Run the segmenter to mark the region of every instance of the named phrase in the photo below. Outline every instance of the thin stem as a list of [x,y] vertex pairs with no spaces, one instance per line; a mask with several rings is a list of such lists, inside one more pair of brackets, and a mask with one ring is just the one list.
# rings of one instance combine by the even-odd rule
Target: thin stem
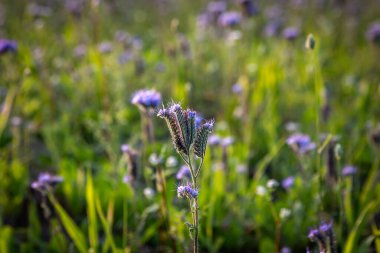
[[202,168],[204,159],[202,158],[199,166],[195,175],[196,179],[197,178],[201,169]]
[[[194,253],[198,253],[198,238],[199,230],[198,203],[198,197],[194,198],[193,206],[191,207],[193,215],[193,219],[194,235],[193,241]],[[189,168],[190,170],[192,181],[193,186],[192,184],[193,189],[197,189],[197,176],[199,175],[195,175],[189,153],[187,156],[189,158],[188,163]],[[200,169],[199,167],[198,172]],[[185,162],[187,162],[186,159]]]

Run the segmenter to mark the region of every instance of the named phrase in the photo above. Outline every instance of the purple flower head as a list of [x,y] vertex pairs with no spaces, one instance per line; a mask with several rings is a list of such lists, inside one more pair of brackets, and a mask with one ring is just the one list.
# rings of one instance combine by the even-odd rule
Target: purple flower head
[[281,26],[279,22],[274,21],[270,21],[272,22],[267,23],[264,29],[264,35],[267,37],[271,37],[276,36],[279,32]]
[[98,50],[101,54],[102,53],[106,54],[111,52],[112,50],[112,43],[107,41],[103,42],[98,45]]
[[284,247],[281,249],[281,253],[291,253],[291,249],[288,247]]
[[186,185],[182,186],[178,186],[177,191],[178,198],[185,198],[185,197],[189,199],[197,198],[198,194],[198,190],[194,189],[189,185]]
[[342,175],[344,176],[348,176],[356,174],[357,170],[357,168],[356,167],[351,165],[349,165],[345,166],[342,170]]
[[50,174],[51,173],[43,172],[45,173],[40,173],[37,180],[31,183],[31,188],[42,192],[46,192],[50,190],[60,183],[63,182],[63,178],[59,176],[55,176]]
[[221,139],[218,135],[212,134],[214,135],[210,135],[208,139],[208,144],[211,146],[216,146],[220,144],[221,143]]
[[258,13],[258,9],[254,1],[252,0],[239,0],[243,15],[250,17],[257,14]]
[[161,94],[154,90],[143,89],[145,90],[140,90],[134,93],[131,100],[131,103],[136,105],[140,107],[140,108],[147,109],[151,108],[152,109],[156,108],[161,102]]
[[76,57],[81,57],[85,56],[87,52],[87,48],[86,45],[82,44],[80,44],[74,48],[74,53]]
[[200,113],[196,113],[195,120],[195,128],[197,129],[201,124],[203,120],[203,118],[198,114]]
[[323,237],[321,233],[318,229],[311,229],[308,234],[308,237],[311,241],[316,242],[321,242],[323,241]]
[[222,14],[220,16],[218,20],[219,25],[223,27],[230,27],[237,26],[241,21],[241,14],[237,12],[233,11],[229,11]]
[[227,137],[222,139],[221,138],[221,143],[220,143],[222,147],[227,147],[233,144],[234,141],[233,137]]
[[179,181],[180,180],[184,178],[189,178],[191,177],[191,173],[189,167],[187,165],[183,165],[179,168],[181,169],[177,172],[176,177]]
[[372,23],[367,30],[366,35],[367,39],[372,42],[377,44],[380,45],[380,22],[375,22],[377,23]]
[[294,183],[294,177],[290,176],[286,178],[281,182],[282,187],[285,189],[291,189],[289,188],[293,187]]
[[232,92],[235,94],[241,94],[243,92],[243,88],[242,87],[239,83],[235,83],[232,87]]
[[304,134],[296,133],[287,138],[287,144],[292,147],[294,151],[300,154],[305,154],[310,151],[316,148],[316,144],[313,142],[311,142],[311,140],[309,136]]
[[296,39],[298,37],[299,33],[299,29],[295,27],[287,27],[289,28],[285,28],[282,33],[282,36],[286,39],[290,41],[292,41]]
[[332,232],[333,227],[333,223],[331,220],[329,223],[325,222],[321,223],[321,225],[319,227],[320,232],[328,234],[328,233]]
[[132,182],[133,181],[133,177],[130,175],[125,175],[123,178],[123,183],[128,184]]
[[219,14],[223,13],[226,9],[226,3],[223,1],[212,1],[214,2],[210,2],[207,7],[207,11],[212,14]]
[[18,47],[16,42],[11,40],[5,39],[0,39],[0,55],[1,55],[8,52],[16,52]]

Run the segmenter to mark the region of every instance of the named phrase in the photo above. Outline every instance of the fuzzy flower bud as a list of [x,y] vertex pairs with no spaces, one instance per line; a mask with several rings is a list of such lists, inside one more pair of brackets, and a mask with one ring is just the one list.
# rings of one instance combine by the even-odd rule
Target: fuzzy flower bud
[[212,131],[214,122],[212,121],[208,121],[200,126],[197,131],[194,146],[194,154],[199,157],[202,158],[204,158],[205,153],[206,149],[208,136],[211,131]]

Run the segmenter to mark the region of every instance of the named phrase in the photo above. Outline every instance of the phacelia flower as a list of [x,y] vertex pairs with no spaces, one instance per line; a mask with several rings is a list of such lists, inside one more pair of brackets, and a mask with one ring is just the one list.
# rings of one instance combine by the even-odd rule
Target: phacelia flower
[[185,198],[185,197],[189,199],[197,198],[198,194],[198,190],[194,189],[189,185],[185,185],[183,186],[178,186],[177,190],[177,194],[178,198]]
[[345,166],[342,170],[342,175],[344,176],[348,176],[356,174],[357,170],[357,168],[356,167],[351,165],[349,165]]
[[232,87],[232,92],[235,94],[241,94],[243,92],[243,88],[242,87],[239,83],[235,83]]
[[287,139],[287,144],[292,147],[294,151],[300,154],[305,154],[310,151],[315,149],[316,148],[316,144],[313,142],[311,140],[309,136],[304,134],[297,133],[292,135]]
[[220,145],[221,139],[218,135],[212,134],[214,135],[210,135],[208,139],[208,144],[211,146],[215,146]]
[[179,168],[181,169],[177,172],[176,177],[179,181],[180,180],[184,178],[189,178],[191,177],[191,173],[189,167],[187,165],[183,165]]
[[11,40],[5,39],[0,39],[0,55],[1,55],[8,52],[16,52],[18,47],[16,42]]
[[289,28],[285,28],[282,33],[282,36],[286,39],[290,41],[292,41],[296,39],[298,37],[299,33],[299,29],[295,27],[287,27]]
[[371,24],[368,29],[366,33],[366,36],[368,40],[379,45],[380,45],[380,22],[376,22],[376,23]]
[[158,92],[154,90],[143,89],[136,92],[132,95],[131,103],[136,105],[145,110],[150,109],[155,109],[161,102],[161,94]]
[[239,25],[241,21],[241,14],[237,12],[233,11],[229,11],[222,14],[220,16],[218,20],[219,25],[223,27],[231,27]]
[[46,172],[39,174],[38,179],[35,181],[31,183],[31,188],[38,191],[45,192],[49,191],[55,187],[58,184],[63,182],[63,178],[59,176],[52,175],[49,173]]
[[245,17],[250,17],[257,14],[258,13],[258,9],[254,1],[252,0],[241,0],[239,1],[243,15],[247,16]]
[[281,249],[281,253],[291,253],[292,252],[290,248],[288,247],[284,247],[282,248]]
[[291,189],[289,188],[293,187],[294,183],[294,178],[291,176],[288,177],[283,180],[282,180],[281,184],[284,189]]
[[232,137],[228,137],[221,139],[221,142],[220,143],[222,147],[227,147],[233,144],[234,140],[234,138]]

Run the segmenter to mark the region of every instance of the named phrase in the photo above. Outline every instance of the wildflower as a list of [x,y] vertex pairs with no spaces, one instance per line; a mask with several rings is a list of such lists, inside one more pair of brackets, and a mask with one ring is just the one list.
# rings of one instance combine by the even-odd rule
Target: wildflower
[[281,27],[281,24],[279,22],[275,21],[270,21],[272,22],[267,23],[264,29],[264,35],[267,37],[272,37],[278,34]]
[[5,39],[0,39],[0,55],[1,55],[8,52],[16,52],[18,47],[16,42],[11,40]]
[[216,146],[220,144],[221,140],[221,139],[218,135],[212,134],[214,135],[210,135],[208,139],[208,142],[210,146]]
[[180,180],[186,177],[189,178],[191,177],[191,173],[189,167],[187,165],[183,165],[179,168],[181,169],[177,172],[176,177],[179,181]]
[[282,187],[287,190],[291,188],[292,186],[293,188],[294,182],[294,178],[291,176],[290,176],[286,178],[281,182]]
[[163,160],[162,157],[161,157],[155,153],[152,153],[149,157],[149,163],[153,166],[157,166],[161,164],[162,164]]
[[129,50],[128,50],[124,52],[119,55],[118,59],[118,63],[121,65],[125,64],[133,59],[133,53]]
[[288,122],[285,125],[285,129],[289,132],[294,132],[298,130],[299,128],[299,124],[295,122],[290,122],[292,121]]
[[258,9],[254,1],[252,0],[241,0],[239,1],[242,11],[243,15],[247,16],[245,17],[250,17],[257,14],[258,13]]
[[204,158],[205,153],[206,149],[208,136],[211,131],[212,131],[214,122],[212,121],[208,121],[200,126],[197,131],[195,140],[194,145],[194,154],[199,157],[202,158]]
[[285,208],[281,208],[280,211],[279,215],[282,220],[286,219],[287,218],[291,215],[291,211],[289,209]]
[[86,45],[82,44],[80,44],[74,48],[74,53],[76,57],[82,57],[86,55],[87,49]]
[[123,183],[128,184],[132,182],[133,181],[133,177],[130,175],[125,175],[123,178]]
[[221,14],[218,20],[218,24],[223,27],[231,27],[239,25],[241,21],[241,14],[237,12],[231,11]]
[[39,191],[43,193],[50,191],[52,189],[58,184],[63,182],[63,178],[59,176],[55,176],[50,174],[50,173],[45,172],[40,174],[39,173],[38,179],[35,181],[31,183],[31,188],[35,190]]
[[135,92],[132,96],[131,103],[136,105],[144,110],[151,109],[155,109],[161,102],[161,94],[155,90],[151,89],[150,90],[146,89],[142,89],[144,90],[139,90]]
[[277,187],[279,185],[277,181],[274,179],[270,179],[269,181],[268,179],[267,186],[269,189],[273,189]]
[[349,165],[345,166],[342,170],[342,175],[344,176],[348,176],[356,174],[357,170],[357,168],[356,167],[351,165]]
[[247,172],[247,166],[242,164],[241,164],[237,166],[236,169],[237,173],[241,174]]
[[207,9],[209,13],[219,13],[219,14],[224,12],[226,9],[226,3],[223,1],[214,1],[209,3]]
[[311,140],[309,136],[304,134],[297,133],[292,135],[287,139],[287,144],[292,147],[295,152],[301,154],[305,154],[310,151],[315,149],[316,148],[316,144],[313,142],[311,142]]
[[318,245],[320,252],[330,252],[335,253],[336,251],[336,244],[334,236],[333,227],[333,223],[332,221],[328,223],[326,222],[321,223],[319,227],[318,228],[314,228],[309,231],[308,237],[312,242],[316,242]]
[[220,140],[222,141],[220,143],[222,147],[227,147],[233,144],[234,140],[233,137],[227,137]]
[[166,163],[166,167],[174,167],[178,165],[178,162],[176,158],[177,157],[171,156],[167,158]]
[[256,194],[259,196],[264,196],[267,192],[266,188],[264,186],[258,185],[260,186],[257,186],[256,190]]
[[243,88],[242,87],[239,83],[235,83],[232,87],[232,92],[235,94],[241,94],[243,92]]
[[367,30],[366,35],[367,39],[372,42],[376,44],[380,45],[380,22],[375,22],[377,23],[372,23]]
[[185,198],[185,197],[189,199],[197,198],[198,194],[198,190],[194,189],[189,185],[186,185],[182,186],[178,186],[177,191],[178,198]]
[[143,192],[145,197],[148,199],[152,199],[155,195],[155,192],[152,188],[148,187],[146,188],[145,188]]
[[281,249],[281,253],[291,253],[291,249],[288,247],[284,247]]
[[112,43],[107,41],[103,42],[98,45],[98,51],[101,53],[106,54],[111,52],[112,50]]
[[299,33],[299,29],[295,27],[287,27],[289,28],[285,28],[282,33],[282,36],[286,39],[290,41],[292,41],[296,39],[298,37]]

